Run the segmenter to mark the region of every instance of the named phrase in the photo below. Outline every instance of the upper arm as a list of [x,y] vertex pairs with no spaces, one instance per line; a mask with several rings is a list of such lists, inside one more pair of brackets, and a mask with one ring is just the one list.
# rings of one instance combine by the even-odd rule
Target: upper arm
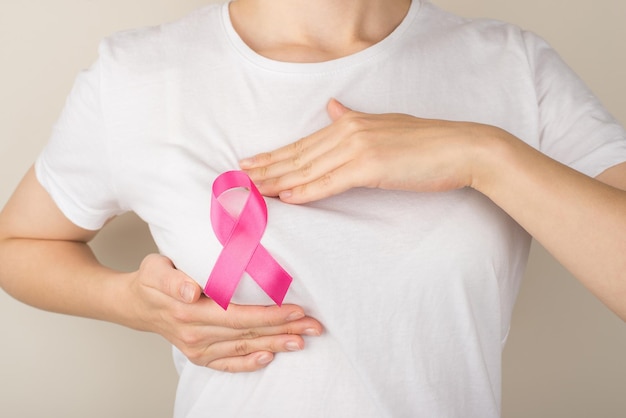
[[22,180],[0,214],[0,238],[16,238],[60,240],[88,242],[99,232],[81,228],[70,221],[61,211],[48,193],[41,185],[36,177],[34,168],[31,167]]
[[598,180],[609,185],[622,190],[626,190],[626,162],[611,167],[600,174],[595,178]]

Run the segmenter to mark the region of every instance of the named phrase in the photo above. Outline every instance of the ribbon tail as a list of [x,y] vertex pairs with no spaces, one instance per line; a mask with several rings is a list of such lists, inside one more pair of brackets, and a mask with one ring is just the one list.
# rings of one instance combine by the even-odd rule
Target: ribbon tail
[[234,232],[222,250],[214,266],[208,279],[204,290],[205,294],[217,302],[225,311],[239,283],[243,274],[250,262],[259,245],[258,240],[256,243],[244,234],[239,233],[237,226]]
[[224,251],[220,255],[209,277],[203,292],[213,300],[226,311],[243,273],[243,269],[237,268],[237,264],[227,258]]
[[246,269],[249,274],[263,290],[278,306],[282,306],[282,303],[293,279],[268,252],[262,245],[259,245],[252,257]]

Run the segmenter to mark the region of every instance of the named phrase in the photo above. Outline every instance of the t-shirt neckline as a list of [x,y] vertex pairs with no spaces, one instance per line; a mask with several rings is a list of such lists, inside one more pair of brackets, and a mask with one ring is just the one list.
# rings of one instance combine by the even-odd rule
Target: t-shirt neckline
[[259,54],[248,46],[234,29],[230,18],[229,5],[230,1],[225,2],[222,6],[222,21],[226,35],[233,49],[245,60],[257,66],[271,71],[287,73],[318,73],[331,72],[340,68],[344,68],[370,60],[385,51],[390,50],[391,46],[404,34],[418,13],[422,0],[412,0],[408,12],[400,24],[386,37],[374,45],[352,54],[328,61],[308,63],[302,63],[279,61],[268,58]]

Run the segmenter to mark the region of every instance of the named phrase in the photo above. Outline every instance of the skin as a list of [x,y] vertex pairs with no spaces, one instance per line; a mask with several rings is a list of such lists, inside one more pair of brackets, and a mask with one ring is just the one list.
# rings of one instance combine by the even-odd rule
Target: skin
[[240,166],[248,172],[262,194],[279,197],[286,203],[300,204],[326,198],[354,187],[363,187],[422,192],[441,192],[470,186],[487,196],[521,225],[594,294],[621,318],[626,321],[626,196],[626,162],[615,166],[592,179],[545,156],[509,133],[492,126],[471,123],[421,119],[410,115],[391,114],[375,115],[353,111],[332,99],[327,108],[333,123],[325,128],[282,148],[241,160]]
[[[7,293],[28,304],[46,310],[112,322],[131,328],[159,334],[176,346],[195,364],[230,372],[250,372],[268,366],[276,353],[301,350],[304,346],[304,336],[318,336],[324,331],[319,321],[305,315],[302,307],[290,305],[264,307],[230,305],[226,313],[211,300],[202,296],[200,287],[190,278],[175,268],[168,258],[154,254],[146,257],[136,271],[129,273],[118,272],[100,264],[87,244],[99,232],[82,229],[67,219],[39,183],[32,168],[25,176],[0,214],[0,285]],[[258,52],[272,58],[293,61],[314,61],[331,59],[361,50],[381,40],[399,24],[408,9],[409,1],[363,0],[336,1],[326,0],[311,2],[300,0],[238,0],[231,4],[231,17],[238,32]]]
[[98,233],[77,227],[66,218],[37,180],[33,168],[26,175],[0,215],[0,282],[4,290],[16,298],[39,308],[56,312],[114,322],[136,330],[154,332],[161,335],[177,347],[195,364],[232,372],[257,370],[272,361],[274,353],[301,350],[304,346],[303,335],[320,336],[323,326],[317,321],[304,315],[302,308],[292,305],[263,307],[230,305],[227,312],[211,300],[201,295],[201,290],[197,283],[180,271],[176,270],[169,258],[156,254],[146,256],[137,271],[129,273],[118,272],[101,265],[90,250],[88,242]]
[[[328,108],[333,124],[284,148],[241,161],[264,194],[295,204],[321,199],[357,186],[420,191],[473,187],[485,194],[517,220],[617,314],[626,319],[626,266],[622,260],[626,249],[626,194],[626,163],[609,169],[594,181],[548,159],[499,129],[475,124],[425,120],[406,115],[368,115],[347,109],[333,100]],[[87,245],[98,232],[76,227],[61,212],[30,169],[0,214],[0,286],[15,298],[42,309],[112,322],[134,329],[158,333],[180,349],[194,363],[219,370],[241,372],[258,370],[271,362],[276,353],[303,349],[305,336],[322,334],[322,325],[297,306],[269,307],[231,305],[226,313],[211,300],[202,296],[200,287],[162,255],[148,255],[135,272],[121,273],[100,264]],[[325,61],[359,51],[385,38],[400,22],[408,10],[409,0],[238,0],[230,5],[234,28],[255,51],[269,58],[295,62]]]

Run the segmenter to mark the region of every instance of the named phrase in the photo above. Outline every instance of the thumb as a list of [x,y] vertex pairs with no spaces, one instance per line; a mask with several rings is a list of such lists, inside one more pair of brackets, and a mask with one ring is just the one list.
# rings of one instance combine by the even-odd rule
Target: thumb
[[179,301],[186,303],[194,303],[200,298],[202,291],[198,283],[182,272],[176,269],[172,261],[167,257],[157,254],[151,254],[145,258],[140,269],[144,270],[145,274],[144,276],[148,286],[156,289]]
[[188,303],[192,303],[197,302],[201,295],[202,290],[198,284],[195,281],[185,280],[180,285],[179,293],[181,301]]
[[332,120],[335,121],[339,119],[343,115],[351,110],[335,99],[334,98],[329,101],[327,107],[327,111]]

